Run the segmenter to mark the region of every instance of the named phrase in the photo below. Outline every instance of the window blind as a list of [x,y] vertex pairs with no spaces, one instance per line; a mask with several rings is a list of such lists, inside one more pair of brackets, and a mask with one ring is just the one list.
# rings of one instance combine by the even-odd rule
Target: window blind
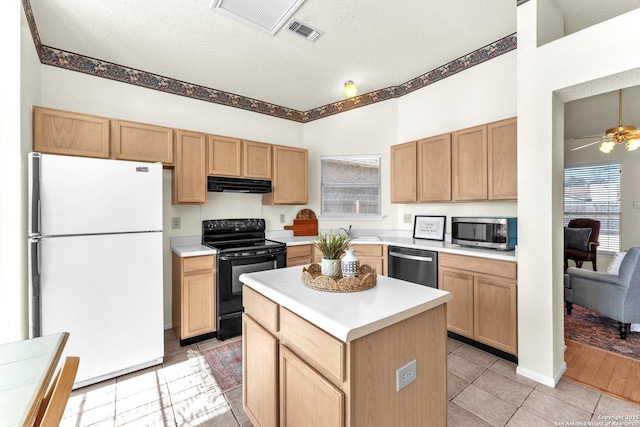
[[321,211],[322,215],[353,216],[365,216],[375,214],[379,215],[381,211],[380,194],[380,169],[381,155],[343,155],[341,156],[321,156],[321,199],[322,207]]
[[565,227],[572,218],[589,218],[597,220],[601,223],[598,251],[610,251],[614,252],[620,250],[620,232],[621,214],[620,191],[621,165],[619,161],[614,163],[572,167],[566,168],[564,172],[564,221]]

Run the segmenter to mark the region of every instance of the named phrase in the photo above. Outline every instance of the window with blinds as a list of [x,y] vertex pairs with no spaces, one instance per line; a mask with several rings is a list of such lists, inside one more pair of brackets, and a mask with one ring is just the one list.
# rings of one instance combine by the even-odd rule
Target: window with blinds
[[621,214],[620,191],[621,165],[619,161],[615,163],[573,167],[566,168],[564,172],[564,221],[565,227],[572,218],[589,218],[597,220],[601,223],[598,251],[610,251],[614,252],[620,250],[620,232]]
[[361,217],[379,217],[381,213],[380,169],[381,155],[337,155],[335,156],[321,156],[321,214],[327,216],[350,217],[354,216]]

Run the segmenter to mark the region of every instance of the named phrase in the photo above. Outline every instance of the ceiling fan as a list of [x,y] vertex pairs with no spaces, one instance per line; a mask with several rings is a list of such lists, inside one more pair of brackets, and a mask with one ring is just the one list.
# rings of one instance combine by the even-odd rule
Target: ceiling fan
[[611,128],[606,130],[605,135],[600,135],[588,136],[573,138],[576,139],[586,139],[599,138],[599,140],[572,149],[571,151],[582,149],[596,144],[600,144],[600,151],[606,153],[610,153],[617,144],[625,143],[625,146],[628,151],[632,151],[640,147],[640,130],[637,130],[636,126],[622,126],[622,89],[619,89],[619,123],[618,127]]

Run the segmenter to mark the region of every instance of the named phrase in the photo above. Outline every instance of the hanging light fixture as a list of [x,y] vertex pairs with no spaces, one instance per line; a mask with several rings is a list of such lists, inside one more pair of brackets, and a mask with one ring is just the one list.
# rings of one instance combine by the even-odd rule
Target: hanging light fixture
[[622,89],[619,89],[619,126],[613,128],[607,129],[604,136],[593,136],[577,138],[577,139],[590,138],[599,138],[599,140],[573,149],[573,151],[596,144],[600,144],[600,151],[608,154],[614,149],[616,145],[624,143],[627,151],[632,151],[640,148],[640,130],[637,130],[636,126],[622,126]]
[[357,88],[353,81],[351,80],[350,80],[344,83],[344,92],[347,97],[348,98],[352,98],[356,96],[357,92]]

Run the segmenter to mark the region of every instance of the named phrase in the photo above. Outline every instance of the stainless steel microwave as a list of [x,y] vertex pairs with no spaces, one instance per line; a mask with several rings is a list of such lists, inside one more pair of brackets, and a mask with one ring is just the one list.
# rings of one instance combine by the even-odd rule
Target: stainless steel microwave
[[451,242],[455,244],[478,247],[489,248],[501,250],[513,250],[517,244],[517,218],[513,217],[452,217],[452,234]]

